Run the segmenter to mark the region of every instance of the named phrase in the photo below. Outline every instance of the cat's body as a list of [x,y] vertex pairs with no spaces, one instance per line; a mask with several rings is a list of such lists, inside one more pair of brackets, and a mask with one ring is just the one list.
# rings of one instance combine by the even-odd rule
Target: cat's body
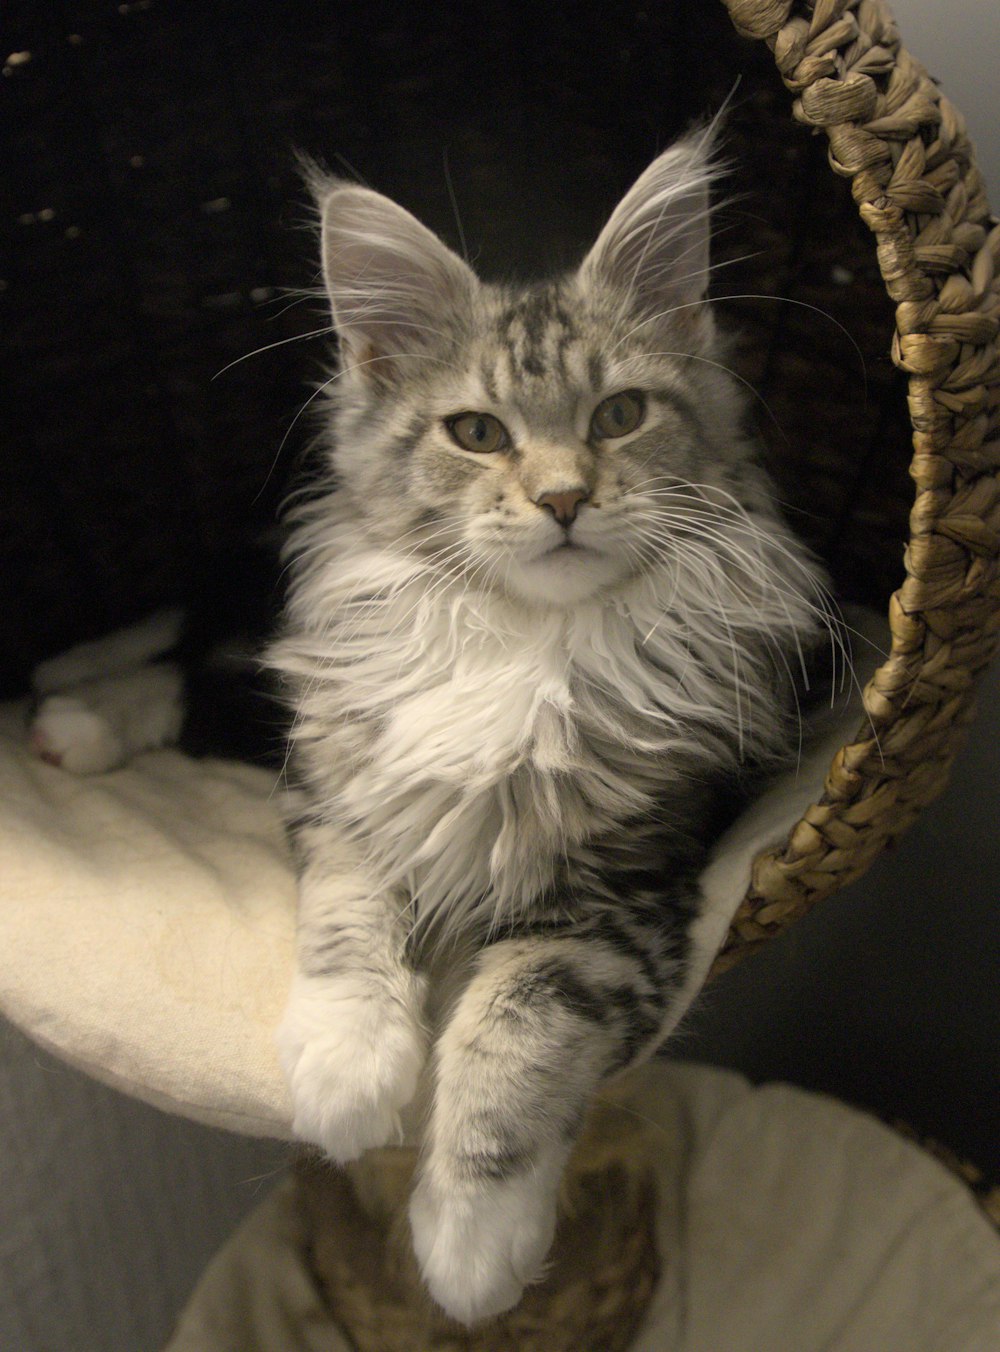
[[[341,348],[341,367],[330,383],[324,445],[332,480],[304,511],[290,547],[295,566],[284,632],[270,652],[295,714],[291,756],[306,803],[298,834],[301,862],[299,966],[279,1040],[300,1134],[341,1162],[393,1139],[433,1043],[433,1086],[422,1169],[410,1212],[416,1250],[433,1295],[455,1316],[469,1321],[510,1307],[544,1259],[553,1231],[557,1182],[589,1098],[602,1079],[656,1049],[684,1011],[708,958],[691,950],[699,867],[733,782],[786,756],[795,732],[793,671],[821,628],[820,576],[777,514],[744,429],[741,402],[724,369],[704,294],[708,273],[707,136],[662,155],[623,201],[577,275],[521,290],[487,286],[405,211],[364,188],[319,181],[325,274]],[[427,1017],[427,965],[441,944],[460,938],[479,949],[466,983],[432,1028]]]
[[[416,1250],[432,1293],[453,1316],[470,1321],[510,1307],[541,1267],[552,1236],[558,1180],[589,1100],[603,1079],[657,1049],[685,1011],[713,956],[699,936],[698,871],[736,788],[795,750],[797,672],[828,621],[821,575],[775,510],[707,304],[710,143],[703,133],[661,155],[621,203],[577,274],[533,287],[489,287],[407,212],[369,190],[318,177],[325,277],[340,345],[340,366],[328,384],[322,445],[328,480],[301,511],[291,539],[292,581],[284,625],[269,654],[293,715],[290,758],[302,809],[295,833],[300,866],[299,962],[278,1040],[300,1134],[340,1162],[395,1139],[432,1054],[422,1170],[410,1211]],[[428,999],[428,971],[466,954],[464,976],[447,999]]]

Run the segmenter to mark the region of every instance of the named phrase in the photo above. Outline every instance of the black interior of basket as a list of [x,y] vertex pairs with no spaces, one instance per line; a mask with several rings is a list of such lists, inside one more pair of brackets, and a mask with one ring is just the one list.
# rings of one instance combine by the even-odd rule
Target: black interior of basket
[[488,3],[437,9],[405,3],[164,4],[7,0],[0,152],[6,165],[0,298],[5,348],[0,469],[0,694],[18,693],[39,658],[213,587],[233,604],[263,585],[254,561],[300,466],[310,418],[298,415],[328,357],[322,336],[287,342],[326,325],[322,303],[296,294],[317,284],[314,246],[293,154],[298,147],[392,195],[458,248],[461,230],[482,275],[535,274],[574,262],[642,167],[692,120],[713,113],[740,77],[725,147],[735,167],[727,192],[739,198],[718,215],[716,289],[736,330],[734,366],[756,391],[751,404],[795,525],[825,555],[843,595],[882,602],[900,579],[908,502],[909,433],[902,382],[888,360],[892,313],[846,183],[830,173],[822,142],[795,123],[768,49],[735,36],[722,5],[683,0],[656,5],[590,0],[571,6]]

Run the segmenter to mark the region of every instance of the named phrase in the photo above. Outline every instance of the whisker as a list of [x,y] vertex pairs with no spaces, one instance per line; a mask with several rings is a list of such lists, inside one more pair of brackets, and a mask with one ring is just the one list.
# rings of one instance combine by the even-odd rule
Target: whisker
[[450,170],[447,147],[442,148],[443,167],[446,185],[457,229],[464,261],[469,264],[469,253],[465,234],[459,210],[458,202]]
[[[642,319],[623,335],[610,350],[612,355],[638,330],[681,311],[703,305],[726,303],[733,301],[761,301],[778,302],[796,306],[818,314],[837,328],[851,345],[858,358],[863,382],[863,399],[868,400],[868,383],[867,366],[862,349],[848,329],[829,312],[814,304],[790,297],[764,293],[739,293],[731,295],[704,297],[696,301],[676,305]],[[681,355],[677,354],[660,354],[665,355]]]
[[762,406],[777,430],[787,444],[791,445],[790,439],[785,432],[763,395],[744,377],[723,363],[700,355],[681,351],[659,351],[645,354],[649,356],[671,357],[702,362],[723,371],[747,389]]
[[[847,643],[847,634],[859,632],[846,623],[834,598],[816,574],[776,539],[768,535],[747,519],[742,532],[757,546],[752,557],[728,535],[713,531],[703,531],[721,552],[740,560],[758,586],[764,586],[790,622],[789,601],[804,607],[828,633],[831,647],[831,701],[835,699],[838,688],[843,694],[848,678],[854,691],[862,692]],[[688,551],[699,546],[690,535],[666,534],[668,527],[685,524],[683,517],[675,519],[658,511],[639,513],[640,519],[648,519],[644,528],[666,551],[675,552],[680,546]],[[762,546],[783,555],[799,574],[815,601],[772,576],[765,579],[754,565],[763,563]],[[804,686],[809,689],[808,672],[795,626],[790,624]],[[783,651],[771,641],[766,631],[763,636],[781,663],[788,667]],[[877,744],[877,733],[869,717],[869,723]],[[841,673],[838,681],[838,664]]]
[[361,362],[353,363],[350,368],[342,367],[326,380],[321,382],[299,409],[286,430],[279,445],[267,474],[251,505],[256,503],[265,489],[279,461],[290,436],[300,419],[317,397],[324,393],[337,381],[347,374],[348,370],[354,371],[380,362],[404,359],[429,360],[456,370],[453,364],[431,354],[419,352],[397,352],[390,354],[380,354]]
[[291,309],[299,305],[309,302],[326,301],[327,295],[325,287],[313,288],[278,288],[279,294],[256,303],[262,309],[268,306],[273,306],[285,302],[282,309],[273,314],[265,316],[266,322],[273,323]]
[[295,335],[265,345],[243,355],[230,362],[218,371],[211,377],[213,381],[234,367],[251,358],[273,349],[295,342],[303,341],[320,335],[329,334],[335,331],[333,325],[327,325],[322,328],[313,330],[307,333]]

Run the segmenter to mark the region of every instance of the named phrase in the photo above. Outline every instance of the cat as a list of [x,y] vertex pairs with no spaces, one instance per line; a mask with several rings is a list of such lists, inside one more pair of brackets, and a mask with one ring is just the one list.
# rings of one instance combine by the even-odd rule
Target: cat
[[[409,212],[373,190],[313,172],[325,282],[340,359],[323,392],[324,483],[299,510],[290,539],[291,582],[285,618],[268,656],[293,715],[289,761],[302,800],[295,835],[301,877],[297,968],[278,1039],[298,1135],[341,1163],[399,1138],[400,1116],[417,1092],[426,1062],[431,1072],[421,1165],[409,1212],[415,1252],[433,1297],[467,1324],[510,1308],[541,1271],[554,1233],[558,1182],[589,1100],[607,1078],[657,1051],[684,1012],[712,957],[698,949],[699,869],[734,793],[794,754],[798,672],[832,625],[823,571],[779,515],[706,294],[710,278],[710,197],[718,171],[712,128],[691,132],[656,159],[617,206],[576,272],[529,286],[489,285]],[[464,946],[472,950],[460,988],[443,1001],[431,975]]]
[[123,766],[141,753],[176,744],[191,754],[235,757],[275,768],[283,764],[288,723],[261,669],[260,650],[274,632],[281,606],[279,557],[281,529],[265,532],[223,551],[204,554],[197,575],[178,602],[114,632],[79,644],[40,663],[32,672],[29,743],[36,756],[69,772],[83,775],[106,772]]

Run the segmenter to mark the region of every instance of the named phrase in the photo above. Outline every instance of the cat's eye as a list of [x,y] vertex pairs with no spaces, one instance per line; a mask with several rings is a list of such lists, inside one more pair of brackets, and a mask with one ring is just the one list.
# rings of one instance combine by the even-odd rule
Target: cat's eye
[[511,442],[506,429],[497,418],[489,414],[470,412],[457,415],[446,420],[445,424],[453,440],[465,450],[481,453],[491,453],[507,448]]
[[591,436],[597,439],[609,439],[622,437],[634,431],[643,421],[645,414],[645,399],[639,391],[624,391],[604,399],[596,408],[591,419]]

